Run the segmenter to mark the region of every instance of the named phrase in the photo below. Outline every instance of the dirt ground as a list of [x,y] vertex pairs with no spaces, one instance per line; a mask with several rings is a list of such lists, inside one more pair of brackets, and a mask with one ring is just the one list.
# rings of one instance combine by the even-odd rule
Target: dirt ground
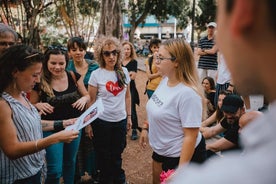
[[[123,154],[123,167],[125,171],[126,174],[126,178],[129,183],[130,184],[151,184],[152,182],[151,161],[151,157],[152,151],[150,147],[148,145],[146,149],[141,148],[139,144],[139,139],[137,140],[132,140],[130,139],[131,133],[131,131],[128,132],[127,141],[127,146]],[[136,86],[138,90],[140,98],[140,106],[136,106],[139,126],[142,126],[143,123],[146,119],[146,115],[145,106],[148,99],[146,94],[144,96],[145,82],[147,80],[146,73],[143,71],[138,70],[136,80]]]

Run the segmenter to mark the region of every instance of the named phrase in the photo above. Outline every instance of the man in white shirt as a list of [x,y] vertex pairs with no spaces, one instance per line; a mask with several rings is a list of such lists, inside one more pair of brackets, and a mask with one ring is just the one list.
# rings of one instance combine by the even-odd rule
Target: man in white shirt
[[276,74],[276,60],[275,56],[276,40],[276,19],[274,18],[276,6],[276,1],[270,0],[257,1],[255,0],[218,0],[218,10],[217,19],[218,25],[217,42],[218,46],[225,57],[227,65],[232,76],[233,81],[239,92],[243,95],[260,94],[264,94],[270,103],[270,109],[264,115],[247,125],[242,131],[240,136],[242,145],[245,151],[243,155],[236,152],[229,153],[222,159],[211,160],[200,166],[191,165],[182,167],[178,169],[173,177],[166,183],[181,184],[185,183],[190,184],[231,184],[235,183],[252,184],[276,184],[276,178],[275,172],[276,168],[276,104],[276,84],[275,80]]

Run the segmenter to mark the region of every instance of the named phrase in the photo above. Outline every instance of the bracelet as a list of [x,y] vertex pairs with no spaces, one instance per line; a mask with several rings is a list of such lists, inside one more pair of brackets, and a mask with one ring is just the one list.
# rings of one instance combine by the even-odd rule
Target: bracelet
[[144,130],[148,131],[150,129],[146,128],[143,127],[142,130]]
[[63,120],[55,120],[54,123],[54,130],[56,131],[60,131],[64,129],[63,124]]
[[40,140],[36,140],[35,143],[36,152],[37,151],[39,151],[38,146],[38,141]]

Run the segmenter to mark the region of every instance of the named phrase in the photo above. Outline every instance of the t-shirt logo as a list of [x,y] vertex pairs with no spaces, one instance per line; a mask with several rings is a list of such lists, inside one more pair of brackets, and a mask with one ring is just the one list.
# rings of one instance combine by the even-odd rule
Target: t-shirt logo
[[118,94],[124,89],[120,87],[119,88],[118,82],[115,83],[111,81],[110,81],[106,83],[106,87],[107,91],[111,92],[114,96],[118,96],[116,95]]

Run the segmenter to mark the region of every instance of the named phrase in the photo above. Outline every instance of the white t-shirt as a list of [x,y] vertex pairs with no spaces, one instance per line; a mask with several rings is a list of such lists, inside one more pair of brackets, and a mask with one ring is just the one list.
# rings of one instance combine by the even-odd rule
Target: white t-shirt
[[[111,122],[116,122],[120,121],[125,118],[126,118],[126,105],[125,100],[127,88],[127,86],[121,89],[118,85],[117,79],[115,71],[110,71],[103,68],[98,68],[97,70],[93,71],[90,78],[88,84],[98,88],[98,90],[97,97],[101,97],[103,102],[104,110],[104,111],[99,117],[100,119]],[[129,84],[130,80],[129,74],[126,68],[124,67],[123,66],[123,70],[126,76],[126,83]]]
[[230,82],[231,78],[231,75],[229,71],[225,62],[225,60],[222,54],[219,54],[219,59],[218,68],[217,72],[218,71],[217,83],[222,85],[226,83]]
[[[160,155],[170,157],[179,157],[181,152],[182,145],[184,136],[183,131],[183,127],[189,128],[196,127],[200,127],[201,123],[202,113],[202,100],[198,94],[191,88],[186,86],[182,82],[176,86],[172,87],[167,86],[168,78],[165,77],[161,82],[148,102],[146,107],[148,116],[149,126],[149,142],[154,152]],[[198,145],[201,139],[201,136],[200,132],[197,138],[196,146]]]

